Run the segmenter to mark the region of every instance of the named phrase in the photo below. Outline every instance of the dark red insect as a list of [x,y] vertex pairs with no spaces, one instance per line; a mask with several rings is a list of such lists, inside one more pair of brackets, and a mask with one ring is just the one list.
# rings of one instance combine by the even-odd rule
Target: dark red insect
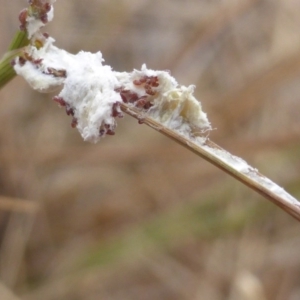
[[118,88],[114,90],[119,93],[124,103],[133,103],[137,101],[139,97],[138,96],[137,94],[131,91],[125,89],[121,87],[122,88]]
[[151,79],[149,83],[152,87],[158,87],[159,85],[158,79],[157,76],[153,76],[155,77],[151,77]]
[[71,108],[69,104],[66,103],[66,114],[69,115],[74,116],[75,113],[73,108]]
[[154,96],[156,92],[157,91],[153,90],[154,87],[158,87],[159,85],[159,81],[157,76],[144,76],[140,78],[133,81],[133,84],[139,86],[143,85],[144,88],[147,95]]
[[45,24],[48,22],[48,18],[47,14],[42,14],[40,15],[40,19],[44,25]]
[[28,11],[25,7],[25,9],[21,10],[21,12],[20,12],[18,17],[21,24],[20,26],[25,29],[26,27],[26,20],[28,15]]
[[33,59],[31,55],[30,56],[27,52],[23,52],[22,56],[19,57],[19,63],[22,67],[26,62],[27,61],[29,61],[35,64],[35,65],[39,65],[43,60],[42,58],[37,59]]
[[54,99],[53,100],[59,104],[61,106],[66,106],[66,102],[65,101],[62,97],[56,96],[52,98]]
[[135,79],[133,82],[133,84],[138,85],[146,84],[151,86],[153,87],[157,87],[159,86],[158,77],[156,76],[144,76],[138,79]]
[[51,10],[51,6],[48,2],[44,4],[44,9],[47,13],[48,12]]
[[44,60],[41,58],[39,59],[33,60],[33,63],[37,65],[39,64]]
[[124,103],[128,103],[128,101],[126,95],[124,93],[120,93],[121,98]]
[[145,84],[144,88],[146,93],[149,95],[155,95],[155,91],[153,90],[149,84]]
[[64,78],[68,75],[67,74],[66,70],[62,69],[57,69],[49,67],[47,68],[48,74],[55,76],[53,77],[60,77]]
[[109,129],[108,129],[106,133],[108,135],[115,135],[115,132],[113,130]]
[[73,117],[72,119],[71,126],[73,128],[75,128],[76,127],[78,123],[77,118]]
[[154,105],[149,101],[142,107],[147,110],[148,109],[152,106]]
[[117,117],[121,118],[123,117],[123,113],[120,111],[119,106],[120,104],[117,102],[113,104],[112,109],[112,117]]
[[[48,2],[47,2],[40,0],[29,0],[30,7],[29,10],[30,16],[34,16],[36,19],[40,19],[45,25],[48,21],[48,17],[47,13],[51,10],[51,4]],[[24,25],[25,24],[21,22],[21,24],[22,24]],[[21,27],[25,27],[27,26],[23,26]]]
[[135,106],[139,108],[148,109],[152,106],[154,105],[150,102],[150,101],[148,97],[148,96],[145,95],[145,96],[140,97],[138,101],[135,104]]
[[100,137],[106,134],[109,135],[115,135],[114,126],[109,124],[105,124],[101,126],[99,130],[99,135]]
[[133,83],[133,84],[137,85],[141,85],[145,83],[147,80],[147,76],[144,76],[139,79],[134,80]]
[[143,96],[139,98],[137,102],[136,100],[135,106],[139,108],[144,108],[144,107],[148,101],[148,97],[147,96]]
[[26,62],[26,59],[24,57],[20,56],[19,57],[18,61],[20,65],[20,66],[24,66]]
[[132,92],[128,92],[127,97],[128,95],[128,102],[133,103],[137,101],[139,97],[138,96],[136,93]]
[[140,80],[134,80],[133,83],[135,85],[141,85],[142,83],[141,84]]
[[57,102],[61,107],[65,107],[65,110],[67,115],[71,115],[73,117],[71,123],[71,127],[74,128],[77,126],[78,122],[77,118],[73,116],[75,115],[75,113],[74,109],[67,103],[66,102],[63,98],[59,96],[55,96],[54,98],[53,96],[53,101]]

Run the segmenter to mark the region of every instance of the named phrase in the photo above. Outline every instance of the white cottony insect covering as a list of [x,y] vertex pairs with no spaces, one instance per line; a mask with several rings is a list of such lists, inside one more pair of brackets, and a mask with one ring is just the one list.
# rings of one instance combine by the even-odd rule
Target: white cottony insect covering
[[[155,90],[155,95],[149,100],[152,104],[147,114],[172,129],[188,135],[192,132],[192,128],[196,128],[200,131],[210,129],[210,125],[205,113],[201,110],[201,105],[193,95],[194,87],[179,86],[174,78],[168,72],[149,70],[144,64],[140,71],[136,70],[130,73],[113,71],[110,66],[103,65],[102,53],[98,52],[94,54],[82,51],[75,55],[69,53],[54,46],[52,38],[48,38],[40,50],[30,45],[25,51],[31,59],[22,64],[20,60],[16,61],[15,69],[18,74],[24,77],[33,88],[42,92],[47,92],[63,85],[59,96],[72,111],[76,122],[76,126],[85,141],[97,142],[101,137],[100,130],[109,127],[114,129],[116,122],[112,112],[114,104],[123,101],[118,91],[120,87],[135,94],[139,97],[148,97],[145,90],[133,83],[135,79],[146,77],[152,78],[157,76],[158,86]],[[66,76],[54,76],[48,69],[63,70]]]
[[[43,36],[40,30],[44,25],[40,17],[30,13],[26,19],[26,29],[32,44],[24,50],[24,55],[15,61],[15,71],[26,79],[33,88],[41,92],[50,92],[62,86],[62,89],[56,100],[61,106],[65,106],[67,114],[73,116],[72,125],[78,129],[84,140],[93,142],[97,142],[104,134],[113,134],[116,126],[115,116],[122,116],[118,103],[124,100],[123,92],[132,97],[127,100],[133,104],[148,102],[147,114],[172,129],[178,130],[183,134],[189,135],[196,127],[200,132],[211,128],[205,113],[202,112],[201,105],[193,96],[194,86],[187,87],[179,86],[174,78],[167,71],[155,71],[147,69],[144,64],[141,71],[136,70],[130,73],[113,71],[111,67],[103,64],[102,54],[98,52],[94,54],[81,51],[76,56],[54,46],[54,39]],[[46,17],[47,21],[51,21],[53,17],[53,4],[56,0],[48,0],[44,2],[40,0],[40,5],[50,4],[51,8]],[[152,83],[152,87],[144,85],[137,86],[134,81],[143,78],[148,78]],[[42,47],[38,49],[35,45],[35,41],[42,43]]]
[[155,95],[150,103],[154,104],[148,109],[146,114],[165,126],[173,130],[176,130],[185,135],[190,135],[193,129],[197,128],[200,132],[211,129],[210,124],[205,113],[202,110],[201,103],[193,96],[194,88],[193,84],[187,87],[178,85],[177,81],[166,71],[156,71],[148,69],[144,64],[140,70],[135,70],[131,73],[119,73],[117,76],[122,86],[142,97],[145,93],[144,89],[139,86],[133,84],[134,80],[145,77],[152,78],[157,77],[158,87],[155,88]]
[[[41,92],[50,92],[62,86],[62,89],[56,100],[61,106],[65,106],[67,114],[73,116],[72,125],[78,129],[84,140],[93,142],[97,142],[104,134],[113,134],[116,126],[115,116],[122,116],[118,103],[125,100],[121,93],[127,93],[132,98],[127,100],[133,105],[147,103],[148,107],[142,105],[141,107],[147,114],[168,127],[188,136],[196,129],[201,132],[210,128],[210,124],[198,101],[193,96],[194,87],[179,86],[174,78],[168,72],[149,70],[144,64],[140,71],[136,70],[130,73],[113,71],[111,67],[103,64],[102,54],[98,52],[94,54],[82,51],[75,55],[53,46],[54,39],[44,37],[39,30],[45,25],[40,18],[33,14],[26,17],[26,28],[32,43],[24,51],[24,55],[15,61],[15,71],[26,79],[33,88]],[[46,2],[52,6],[47,15],[47,20],[51,21],[53,17],[53,4],[56,0],[50,0]],[[133,83],[138,79],[150,80],[152,87],[145,83],[139,86]],[[42,47],[38,49],[35,45],[35,41],[42,43]]]
[[[28,37],[29,39],[37,33],[38,33],[41,27],[45,26],[45,25],[40,19],[36,19],[36,18],[32,16],[28,16],[26,19],[27,24],[26,28],[28,33]],[[53,8],[51,5],[51,9],[47,14],[47,18],[48,22],[52,20],[54,15],[53,12]]]
[[46,8],[47,14],[36,18],[32,13],[21,25],[25,25],[32,44],[25,48],[22,55],[16,59],[14,67],[17,74],[22,75],[32,87],[41,92],[49,92],[61,87],[59,95],[53,99],[66,109],[67,114],[72,116],[72,127],[76,126],[84,140],[92,142],[98,142],[102,136],[108,134],[112,135],[116,126],[116,117],[122,116],[119,103],[125,102],[128,109],[134,107],[139,110],[139,117],[150,117],[163,127],[167,127],[180,136],[185,137],[186,145],[192,149],[200,148],[203,153],[209,154],[217,165],[221,165],[230,173],[246,179],[259,191],[267,195],[273,192],[272,199],[280,197],[282,203],[292,211],[296,208],[300,211],[300,203],[283,189],[257,171],[240,158],[232,155],[219,147],[211,146],[203,135],[211,127],[206,115],[202,110],[201,104],[194,96],[194,86],[180,86],[172,76],[166,71],[156,71],[148,69],[144,64],[141,69],[129,73],[113,71],[111,67],[103,64],[102,54],[98,52],[94,54],[82,51],[75,55],[58,48],[53,45],[54,40],[42,34],[39,29],[44,26],[44,22],[49,21],[53,18],[53,7],[49,8],[56,0],[40,0],[42,5],[47,4]]

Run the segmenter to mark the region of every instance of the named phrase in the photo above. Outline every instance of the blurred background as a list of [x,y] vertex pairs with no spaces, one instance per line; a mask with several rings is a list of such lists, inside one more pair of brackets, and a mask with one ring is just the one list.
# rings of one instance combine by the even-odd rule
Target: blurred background
[[[107,137],[96,145],[83,142],[77,131],[70,127],[71,119],[51,100],[54,94],[40,94],[30,89],[22,78],[16,78],[0,91],[0,300],[72,300],[76,299],[137,300],[296,300],[300,299],[300,228],[298,222],[266,200],[210,164],[163,136],[127,116],[119,122],[115,137]],[[94,52],[101,50],[107,63],[119,71],[130,71],[146,63],[149,68],[169,70],[182,85],[196,84],[196,94],[215,129],[209,136],[212,140],[234,154],[243,158],[299,199],[300,195],[300,0],[172,0],[65,0],[55,2],[55,20],[44,30],[54,37],[58,46],[74,53],[83,50]],[[0,0],[0,53],[4,54],[18,26],[18,12],[28,4],[23,0]]]

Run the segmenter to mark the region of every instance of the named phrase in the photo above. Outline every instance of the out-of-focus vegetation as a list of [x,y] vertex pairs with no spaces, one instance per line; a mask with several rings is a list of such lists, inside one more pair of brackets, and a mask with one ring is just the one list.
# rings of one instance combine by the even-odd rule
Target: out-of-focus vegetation
[[[119,122],[116,136],[106,138],[97,145],[85,144],[70,125],[71,121],[51,99],[53,95],[35,93],[20,78],[16,78],[0,91],[0,283],[0,299],[9,299],[7,288],[21,299],[30,300],[84,299],[129,300],[164,299],[295,300],[300,298],[299,223],[282,211],[206,162],[150,129],[127,117]],[[196,93],[216,130],[211,133],[212,139],[233,153],[244,158],[300,199],[300,100],[300,37],[299,0],[196,1],[142,0],[104,1],[58,0],[55,5],[55,19],[45,30],[55,37],[58,45],[72,52],[81,50],[102,51],[107,63],[119,71],[140,68],[142,62],[155,69],[169,69],[181,84],[197,84]],[[26,2],[0,0],[1,9],[0,28],[1,32],[0,53],[4,54],[18,26],[17,15]]]

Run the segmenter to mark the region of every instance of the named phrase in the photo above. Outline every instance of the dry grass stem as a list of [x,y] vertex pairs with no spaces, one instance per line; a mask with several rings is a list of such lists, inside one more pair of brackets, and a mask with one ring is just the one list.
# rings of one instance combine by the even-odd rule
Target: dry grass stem
[[135,118],[141,122],[172,139],[183,146],[214,165],[227,173],[244,184],[257,192],[278,206],[299,221],[300,221],[300,203],[287,193],[280,195],[273,190],[274,186],[270,188],[265,186],[261,181],[268,181],[270,180],[255,169],[252,168],[251,173],[247,174],[238,171],[230,165],[225,162],[217,155],[213,152],[209,151],[209,149],[215,149],[223,151],[226,151],[213,142],[207,139],[205,143],[202,145],[191,140],[175,131],[170,129],[153,119],[145,115],[137,108],[122,102],[121,107],[122,111]]

